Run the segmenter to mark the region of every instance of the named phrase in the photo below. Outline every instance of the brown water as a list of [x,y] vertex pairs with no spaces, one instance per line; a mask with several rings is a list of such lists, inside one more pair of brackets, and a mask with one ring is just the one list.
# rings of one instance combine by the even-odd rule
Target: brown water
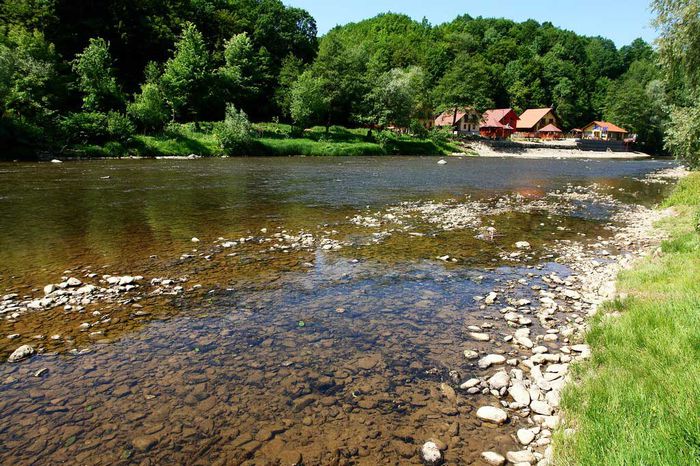
[[[511,288],[516,297],[530,297],[532,290],[517,280],[531,273],[530,286],[547,272],[567,273],[548,256],[548,245],[557,238],[581,241],[609,235],[606,224],[611,209],[600,203],[582,203],[564,214],[535,210],[481,215],[483,224],[497,225],[498,235],[492,243],[475,237],[480,230],[470,228],[447,231],[418,218],[408,227],[394,225],[390,236],[375,236],[389,229],[353,225],[349,219],[415,200],[488,199],[520,193],[524,203],[567,185],[593,185],[625,202],[652,204],[660,199],[667,187],[639,182],[639,178],[668,164],[657,162],[456,159],[441,168],[434,158],[242,159],[182,161],[136,161],[0,165],[0,292],[36,296],[45,284],[60,282],[63,275],[84,277],[88,272],[184,278],[185,293],[176,296],[140,294],[130,299],[90,304],[83,313],[56,308],[1,321],[0,328],[2,359],[22,343],[30,343],[45,353],[19,364],[0,364],[0,460],[6,464],[293,464],[301,454],[304,464],[419,464],[417,449],[431,437],[447,443],[447,464],[473,464],[484,449],[514,450],[513,429],[491,428],[478,422],[472,412],[479,397],[448,399],[439,392],[441,382],[454,386],[481,372],[461,354],[466,349],[494,352],[501,344],[469,342],[467,326],[492,321],[491,334],[505,333],[505,323],[479,308],[473,297],[498,288]],[[338,252],[315,246],[286,251],[270,249],[272,234],[284,231],[337,239],[345,244]],[[539,251],[517,263],[505,261],[502,253],[524,238]],[[111,319],[96,337],[78,329],[96,310]],[[250,236],[256,239],[229,251],[214,245],[218,237],[233,239]],[[446,254],[458,262],[436,260]],[[512,347],[499,348],[517,357]],[[4,335],[21,334],[15,341]]]

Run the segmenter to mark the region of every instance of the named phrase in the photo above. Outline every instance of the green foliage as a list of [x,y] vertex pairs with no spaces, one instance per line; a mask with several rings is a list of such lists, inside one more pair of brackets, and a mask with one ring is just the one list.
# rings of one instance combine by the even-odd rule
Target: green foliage
[[141,85],[141,92],[135,95],[133,102],[129,103],[127,109],[127,113],[132,120],[137,124],[138,128],[146,132],[156,132],[162,130],[170,115],[163,93],[158,85],[151,82]]
[[700,458],[700,425],[697,414],[700,410],[700,346],[697,341],[700,324],[700,282],[696,279],[700,269],[700,234],[697,230],[697,207],[700,200],[700,175],[694,174],[683,180],[666,204],[674,206],[681,215],[664,221],[661,226],[670,236],[670,240],[663,243],[663,254],[651,256],[620,276],[618,288],[631,297],[608,305],[608,310],[620,311],[618,318],[606,318],[599,313],[587,338],[593,353],[593,360],[575,368],[575,381],[565,390],[562,402],[568,422],[576,429],[572,436],[561,432],[555,438],[556,465],[667,465],[696,464]]
[[123,144],[127,144],[131,139],[135,131],[135,127],[131,120],[123,113],[113,111],[108,113],[106,119],[107,133],[112,141]]
[[252,127],[246,114],[242,110],[238,110],[230,103],[227,107],[225,120],[216,127],[215,134],[223,151],[227,155],[240,155],[250,148],[250,144],[252,139]]
[[357,117],[358,120],[383,127],[394,125],[401,128],[407,128],[413,119],[422,116],[423,109],[430,106],[427,95],[426,82],[426,76],[422,69],[417,67],[412,67],[406,70],[400,69],[393,69],[381,75],[372,89],[365,98],[365,108],[362,114]]
[[83,109],[90,112],[104,112],[121,108],[124,100],[114,75],[113,65],[108,42],[101,38],[91,39],[89,44],[82,53],[78,54],[72,64],[74,72],[78,75],[78,87],[83,95]]
[[693,168],[700,168],[700,96],[684,106],[678,105],[674,105],[670,112],[670,123],[666,130],[666,145],[670,152]]
[[278,108],[284,117],[291,118],[292,90],[296,82],[304,71],[305,66],[302,60],[293,55],[289,55],[283,61],[279,76],[279,81],[277,89],[275,93],[275,101]]
[[96,112],[76,112],[70,113],[61,118],[60,123],[60,128],[65,144],[69,145],[74,144],[78,145],[97,144],[103,143],[109,141],[109,134],[107,126],[107,114]]
[[163,74],[160,79],[161,88],[165,99],[172,112],[173,119],[193,118],[197,119],[203,103],[207,98],[211,81],[210,58],[203,36],[192,23],[187,23],[175,45],[174,55],[166,62]]
[[328,83],[323,79],[314,77],[311,71],[307,71],[303,73],[292,87],[290,103],[290,115],[297,127],[305,128],[312,124],[320,122],[323,118],[327,116],[330,109],[330,100],[324,93]]
[[659,56],[664,72],[664,79],[668,92],[671,106],[669,123],[666,135],[666,147],[679,159],[694,167],[700,166],[700,96],[700,2],[696,0],[654,0],[652,6],[657,14],[656,25],[660,31],[659,46]]
[[460,107],[473,108],[482,112],[493,106],[494,102],[491,97],[492,81],[489,66],[482,57],[469,57],[461,54],[452,65],[450,69],[439,82],[434,91],[435,99],[439,108],[448,109]]

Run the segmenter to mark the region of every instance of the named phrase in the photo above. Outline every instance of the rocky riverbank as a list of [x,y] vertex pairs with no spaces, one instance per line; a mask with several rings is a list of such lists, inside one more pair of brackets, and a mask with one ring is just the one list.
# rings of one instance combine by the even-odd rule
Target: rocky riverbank
[[[388,356],[374,353],[386,349],[393,355],[401,346],[397,343],[368,347],[369,353],[350,357],[346,366],[330,375],[323,371],[313,377],[324,390],[318,395],[293,372],[294,365],[303,363],[292,355],[282,366],[288,375],[267,388],[269,395],[279,386],[291,397],[294,412],[305,413],[303,426],[324,428],[313,419],[335,419],[343,413],[359,412],[365,421],[399,409],[409,411],[415,424],[425,417],[436,421],[427,432],[402,432],[388,441],[378,432],[369,440],[373,447],[356,446],[347,451],[369,455],[375,448],[409,461],[433,464],[460,461],[453,456],[462,435],[487,432],[489,438],[511,437],[509,442],[483,441],[483,460],[491,464],[549,464],[552,433],[560,425],[559,400],[572,363],[590,356],[590,349],[581,343],[589,318],[604,301],[616,296],[613,284],[617,272],[656,247],[662,238],[651,234],[653,222],[670,213],[621,202],[604,185],[572,185],[558,191],[501,195],[491,198],[408,202],[382,209],[358,212],[341,225],[320,225],[313,231],[261,230],[244,237],[203,241],[192,237],[192,248],[171,259],[167,271],[132,270],[130,275],[96,273],[94,266],[68,271],[58,281],[32,293],[7,293],[0,301],[3,329],[12,329],[5,340],[9,363],[15,365],[55,353],[86,354],[94,345],[112,343],[138,324],[163,318],[162,306],[173,306],[176,312],[194,300],[200,304],[230,293],[243,292],[252,286],[271,289],[284,273],[313,271],[326,255],[342,259],[362,273],[364,250],[390,247],[397,237],[414,245],[420,260],[444,265],[447,278],[451,267],[470,266],[476,261],[468,252],[441,239],[445,235],[465,232],[477,249],[488,251],[488,261],[476,268],[484,271],[469,280],[481,289],[469,305],[450,311],[448,320],[437,313],[427,335],[440,339],[439,323],[459,327],[460,340],[449,340],[450,347],[459,346],[459,359],[454,360],[437,351],[431,359],[414,354],[407,370],[391,372]],[[28,326],[37,332],[16,331],[39,315],[71,322],[59,333]],[[243,433],[235,441],[250,454],[266,450],[275,434],[254,436]],[[504,222],[510,215],[516,223],[524,215],[541,234],[514,237]],[[392,392],[391,384],[413,372],[421,374],[419,387],[430,384],[425,393],[408,384]],[[570,223],[595,208],[604,212],[601,225]],[[151,432],[135,440],[136,451],[147,451],[156,443]],[[352,303],[333,305],[331,300],[331,315],[343,317],[353,315]],[[667,183],[683,173],[674,171],[645,178],[647,183]],[[259,346],[242,356],[250,367],[261,366],[254,352],[266,353],[268,346]],[[413,304],[415,313],[434,307],[430,292]],[[243,304],[233,318],[240,325],[253,316]],[[293,328],[309,328],[318,317],[315,313],[308,319],[296,318]],[[427,322],[387,316],[402,324],[426,326]],[[350,273],[340,268],[334,281],[345,283]],[[216,346],[216,336],[198,344],[197,349]],[[32,373],[37,378],[52,376],[41,367]],[[397,327],[395,333],[411,339],[411,333]],[[322,340],[324,351],[333,348],[332,340]],[[313,451],[303,451],[293,458],[312,457]],[[2,383],[16,383],[17,371]],[[293,432],[293,422],[286,420],[284,429]],[[392,332],[381,330],[382,337],[390,338]],[[203,373],[197,383],[206,383]],[[363,326],[377,325],[369,320]]]

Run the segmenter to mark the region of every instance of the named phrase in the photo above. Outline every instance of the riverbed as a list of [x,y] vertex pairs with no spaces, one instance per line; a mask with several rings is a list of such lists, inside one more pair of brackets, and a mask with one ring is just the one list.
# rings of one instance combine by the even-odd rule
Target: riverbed
[[[494,370],[478,366],[484,356],[499,353],[515,371],[533,348],[512,343],[513,329],[527,329],[530,338],[553,354],[578,343],[554,332],[581,319],[590,303],[578,304],[573,293],[585,293],[585,286],[569,277],[580,273],[570,255],[577,248],[602,267],[624,253],[625,243],[613,239],[626,220],[661,201],[673,182],[648,175],[673,165],[660,161],[449,159],[446,166],[429,157],[383,157],[379,158],[336,158],[153,160],[0,165],[0,314],[0,350],[3,362],[20,345],[30,345],[36,354],[18,363],[0,363],[0,430],[3,434],[0,455],[3,463],[138,464],[421,464],[421,446],[433,441],[448,464],[479,464],[483,451],[505,452],[523,450],[515,431],[531,427],[530,415],[513,407],[505,427],[486,422],[475,414],[479,406],[496,406],[506,398],[483,382]],[[571,309],[543,321],[534,302],[559,287]],[[549,443],[539,430],[536,439],[543,451]]]

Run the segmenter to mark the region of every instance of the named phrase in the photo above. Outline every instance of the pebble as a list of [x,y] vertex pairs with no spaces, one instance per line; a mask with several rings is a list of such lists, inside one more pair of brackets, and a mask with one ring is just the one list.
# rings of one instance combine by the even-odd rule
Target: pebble
[[503,466],[506,462],[506,458],[499,454],[495,452],[490,451],[486,451],[481,454],[481,456],[487,464],[495,466]]
[[512,452],[508,452],[506,456],[507,460],[512,463],[518,464],[519,463],[536,463],[536,458],[532,452],[528,450],[521,450],[523,451]]
[[481,369],[486,369],[494,365],[500,365],[505,363],[506,359],[504,356],[495,354],[490,354],[479,360],[478,365]]
[[508,420],[508,416],[506,412],[500,408],[489,406],[485,406],[480,408],[479,408],[476,414],[479,419],[483,421],[494,423],[499,425],[503,424]]
[[11,363],[18,362],[28,358],[34,355],[35,351],[33,347],[29,345],[22,345],[13,352],[8,359],[8,362]]
[[441,464],[443,460],[442,454],[435,442],[429,441],[424,444],[421,449],[421,455],[423,460],[426,465],[431,466],[435,466]]
[[518,439],[518,440],[521,444],[526,446],[532,443],[535,438],[535,433],[529,429],[521,429],[519,430],[518,430],[516,435]]
[[494,390],[500,390],[509,386],[510,382],[510,376],[506,372],[502,371],[492,376],[488,381],[489,387]]
[[470,332],[469,335],[472,339],[477,341],[486,342],[490,341],[490,335],[486,333],[474,332]]

